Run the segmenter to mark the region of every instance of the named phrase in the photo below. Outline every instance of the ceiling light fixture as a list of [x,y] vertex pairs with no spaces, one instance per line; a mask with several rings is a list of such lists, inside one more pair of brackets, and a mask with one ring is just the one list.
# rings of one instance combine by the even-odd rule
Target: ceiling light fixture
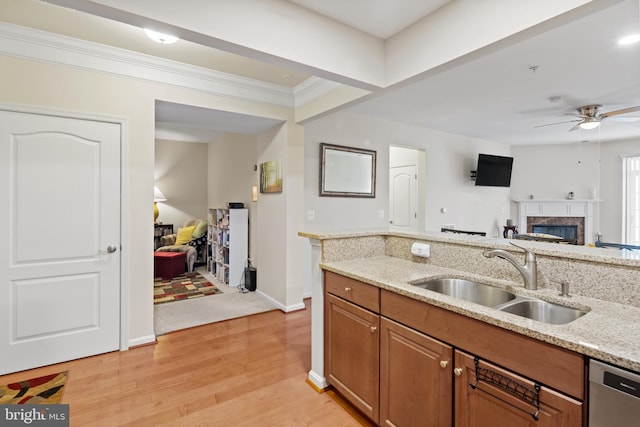
[[579,124],[580,129],[589,130],[597,128],[600,124],[600,121],[594,118],[585,118],[583,122]]
[[175,43],[178,39],[178,37],[173,36],[165,34],[148,29],[144,29],[145,32],[148,37],[153,40],[159,43],[164,44],[171,44]]

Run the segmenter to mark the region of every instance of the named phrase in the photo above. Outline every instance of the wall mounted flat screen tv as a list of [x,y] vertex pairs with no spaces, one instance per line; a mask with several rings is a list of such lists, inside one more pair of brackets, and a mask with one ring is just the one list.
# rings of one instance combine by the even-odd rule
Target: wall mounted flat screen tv
[[513,159],[514,158],[508,157],[484,154],[479,154],[478,159],[475,186],[481,186],[510,187]]

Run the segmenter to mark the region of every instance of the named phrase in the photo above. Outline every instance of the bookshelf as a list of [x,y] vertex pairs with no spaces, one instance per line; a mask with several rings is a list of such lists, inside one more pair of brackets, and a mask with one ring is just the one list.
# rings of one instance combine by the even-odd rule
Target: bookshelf
[[242,284],[244,270],[248,256],[248,209],[210,208],[208,212],[208,249],[207,270],[221,282],[233,287]]
[[166,235],[173,234],[173,224],[154,224],[154,250],[161,246],[160,238]]

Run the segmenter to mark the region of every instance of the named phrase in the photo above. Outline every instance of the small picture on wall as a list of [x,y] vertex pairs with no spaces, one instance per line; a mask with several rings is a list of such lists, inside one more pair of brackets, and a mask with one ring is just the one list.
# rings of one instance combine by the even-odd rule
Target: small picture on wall
[[279,160],[265,162],[260,164],[260,193],[281,193],[283,188],[282,173],[280,162]]

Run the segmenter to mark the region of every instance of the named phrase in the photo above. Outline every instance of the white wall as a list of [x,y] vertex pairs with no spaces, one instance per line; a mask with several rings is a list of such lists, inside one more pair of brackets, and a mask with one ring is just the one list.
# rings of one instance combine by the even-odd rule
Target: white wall
[[[304,230],[324,230],[374,228],[387,227],[389,146],[393,145],[423,149],[426,154],[425,174],[420,185],[425,190],[426,230],[439,230],[442,224],[455,224],[457,228],[494,233],[497,224],[504,224],[509,212],[509,188],[475,187],[469,179],[470,169],[474,171],[478,152],[508,156],[510,147],[499,144],[343,112],[320,118],[305,125],[305,187],[304,212],[314,211],[315,220],[304,219]],[[319,142],[377,150],[377,174],[376,197],[372,199],[332,197],[319,197]],[[379,218],[378,211],[384,211],[384,218]],[[446,215],[440,212],[441,207],[447,209]]]
[[164,202],[158,202],[159,215],[157,219],[165,224],[173,224],[175,233],[186,221],[196,218],[205,220],[207,216],[207,144],[190,142],[159,140],[155,140],[155,183],[168,200]]
[[598,175],[600,152],[598,143],[579,143],[572,144],[515,146],[511,147],[511,153],[514,158],[511,191],[513,198],[527,198],[531,195],[538,199],[565,199],[570,191],[574,192],[576,199],[592,199],[592,192],[598,185]]
[[[514,199],[529,198],[531,194],[535,199],[563,199],[567,197],[569,192],[574,192],[575,199],[593,199],[594,193],[598,193],[600,166],[600,143],[583,143],[579,142],[571,144],[512,146],[511,151],[514,160],[511,193]],[[516,203],[512,203],[511,215],[515,225],[518,217]],[[598,232],[598,204],[594,209],[594,231]],[[519,230],[523,232],[523,224],[518,224]]]
[[[568,191],[574,191],[576,199],[594,199],[594,191],[596,198],[601,201],[594,206],[594,233],[601,232],[603,240],[611,242],[622,242],[622,155],[640,154],[640,139],[618,141],[553,145],[513,146],[511,150],[514,160],[514,172],[512,180],[512,196],[524,198],[531,194],[536,198],[559,199],[566,198]],[[517,207],[513,203],[512,210],[513,219],[517,218]]]

